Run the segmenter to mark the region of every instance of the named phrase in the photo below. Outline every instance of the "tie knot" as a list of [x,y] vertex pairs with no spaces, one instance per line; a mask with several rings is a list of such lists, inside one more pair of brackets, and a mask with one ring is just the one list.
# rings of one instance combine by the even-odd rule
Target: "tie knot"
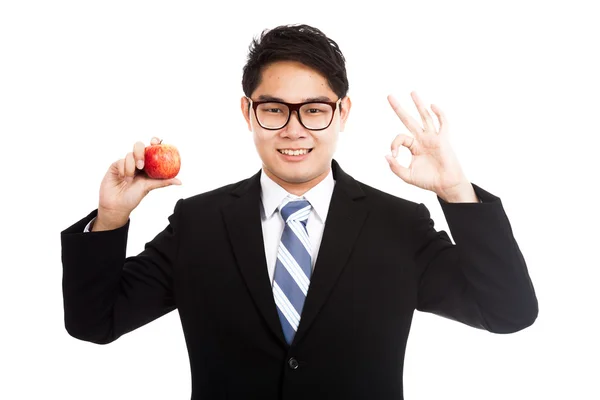
[[281,207],[280,205],[280,211],[282,218],[286,224],[291,220],[303,222],[307,220],[311,210],[311,204],[307,200],[303,199],[297,200],[290,200]]

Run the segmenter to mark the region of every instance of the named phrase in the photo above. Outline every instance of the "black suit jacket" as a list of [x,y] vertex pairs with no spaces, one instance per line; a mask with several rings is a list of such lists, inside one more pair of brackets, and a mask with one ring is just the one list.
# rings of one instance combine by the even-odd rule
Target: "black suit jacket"
[[537,300],[524,261],[499,198],[473,185],[483,204],[447,203],[438,197],[456,246],[444,231],[436,232],[427,207],[382,192],[353,179],[332,161],[333,174],[336,181],[320,249],[298,329],[291,347],[286,344],[277,314],[267,270],[260,219],[260,171],[251,178],[177,202],[168,226],[149,243],[139,255],[126,258],[128,224],[113,231],[82,233],[85,225],[97,214],[96,210],[61,233],[65,324],[70,336],[103,345],[177,308],[179,313],[190,358],[192,381],[192,399],[403,399],[402,379],[405,348],[414,310],[431,312],[474,327],[498,333],[514,332],[531,325],[538,315]]

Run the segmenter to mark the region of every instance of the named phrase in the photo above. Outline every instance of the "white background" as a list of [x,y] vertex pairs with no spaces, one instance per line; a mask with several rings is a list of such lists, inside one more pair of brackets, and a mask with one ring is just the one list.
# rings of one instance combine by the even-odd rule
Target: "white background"
[[189,363],[177,312],[173,312],[103,347],[70,338],[63,326],[60,232],[97,207],[99,184],[109,165],[129,152],[137,139],[147,143],[155,135],[178,147],[182,156],[181,185],[152,192],[133,213],[127,255],[137,254],[166,224],[177,200],[248,177],[258,171],[261,165],[239,109],[242,70],[250,40],[266,28],[289,23],[309,23],[337,41],[346,57],[353,107],[346,130],[341,136],[336,157],[343,168],[357,179],[387,192],[427,204],[439,229],[448,229],[435,194],[408,186],[391,172],[384,157],[395,135],[406,131],[387,103],[386,95],[393,92],[416,117],[409,93],[415,89],[427,103],[438,104],[450,121],[451,141],[470,180],[502,198],[516,238],[526,258],[540,304],[539,318],[532,327],[513,335],[495,335],[430,315],[416,312],[406,355],[404,382],[406,399],[599,399],[600,356],[598,318],[598,198],[592,193],[598,186],[599,105],[598,21],[593,1],[413,2],[358,2],[353,7],[342,1],[209,2],[105,1],[12,1],[0,4],[0,114],[2,193],[0,360],[2,371],[0,399],[188,399],[190,395]]

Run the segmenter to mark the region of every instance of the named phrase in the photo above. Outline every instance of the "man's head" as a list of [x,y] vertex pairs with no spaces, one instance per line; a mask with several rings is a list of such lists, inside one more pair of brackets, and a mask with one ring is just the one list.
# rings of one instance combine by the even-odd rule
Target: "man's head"
[[[302,194],[322,180],[328,173],[336,146],[339,132],[343,130],[351,105],[350,100],[347,96],[348,86],[344,58],[336,43],[317,29],[304,25],[294,26],[282,26],[265,32],[251,43],[247,64],[244,68],[242,84],[245,95],[241,100],[241,108],[249,128],[254,134],[254,141],[265,171],[275,181],[292,193]],[[281,151],[298,149],[309,150],[306,155],[285,155]],[[293,104],[309,102],[305,105],[294,107]]]

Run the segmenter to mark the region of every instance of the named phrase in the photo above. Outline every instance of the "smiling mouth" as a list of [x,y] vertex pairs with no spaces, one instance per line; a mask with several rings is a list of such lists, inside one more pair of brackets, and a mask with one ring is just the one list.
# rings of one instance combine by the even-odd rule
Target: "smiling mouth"
[[277,149],[278,152],[285,155],[291,156],[295,156],[304,155],[309,153],[314,149],[312,148],[308,149],[300,149],[296,150],[286,149]]

